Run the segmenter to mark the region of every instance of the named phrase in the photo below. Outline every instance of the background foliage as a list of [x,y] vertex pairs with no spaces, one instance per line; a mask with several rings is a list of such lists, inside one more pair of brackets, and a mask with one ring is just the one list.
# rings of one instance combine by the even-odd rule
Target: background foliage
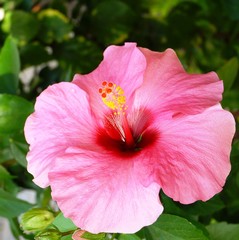
[[[42,190],[33,184],[31,175],[26,171],[26,153],[28,149],[23,133],[23,128],[26,117],[33,111],[33,103],[41,91],[51,84],[62,81],[70,81],[75,73],[88,73],[98,65],[102,58],[102,52],[110,44],[122,44],[126,41],[137,42],[139,46],[150,48],[151,50],[162,51],[169,47],[175,49],[186,70],[196,73],[211,71],[216,71],[224,82],[225,89],[223,107],[231,111],[238,123],[239,115],[239,83],[238,68],[239,46],[239,0],[172,0],[168,1],[160,0],[49,0],[0,0],[0,44],[1,48],[0,57],[0,216],[8,219],[16,239],[23,235],[25,239],[33,239],[37,233],[37,239],[71,239],[72,233],[76,228],[69,219],[65,219],[62,214],[57,215],[51,203],[50,189]],[[114,236],[102,234],[96,236],[91,234],[84,236],[90,239],[109,239],[113,237],[123,240],[155,239],[168,240],[202,239],[209,240],[237,240],[239,235],[239,136],[237,131],[234,139],[231,157],[232,170],[223,191],[212,199],[204,203],[200,201],[190,205],[182,205],[173,201],[161,192],[160,196],[165,208],[164,213],[153,226],[146,227],[136,234],[128,235],[123,234]],[[51,225],[45,230],[23,231],[24,226],[20,227],[18,216],[32,207],[36,207],[50,211],[56,218],[50,221]],[[17,194],[24,189],[33,189],[37,194],[37,204],[33,205],[18,199]],[[49,226],[49,220],[43,228]],[[37,212],[35,216],[41,215]]]

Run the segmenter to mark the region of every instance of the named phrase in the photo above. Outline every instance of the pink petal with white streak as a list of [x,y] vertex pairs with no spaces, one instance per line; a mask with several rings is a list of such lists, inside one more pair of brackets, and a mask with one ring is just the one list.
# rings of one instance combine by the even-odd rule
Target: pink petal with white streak
[[222,190],[222,188],[231,169],[230,160],[231,143],[235,130],[235,123],[233,117],[228,111],[223,111],[219,105],[208,109],[200,114],[188,116],[184,116],[176,117],[168,121],[157,123],[153,126],[160,132],[159,139],[155,148],[150,161],[155,171],[156,180],[160,185],[165,193],[176,201],[180,201],[181,203],[188,204],[198,200],[206,201]]
[[53,199],[56,200],[60,208],[66,217],[69,217],[80,228],[92,233],[107,232],[111,232],[132,233],[136,232],[145,226],[152,224],[158,217],[162,213],[163,209],[158,196],[160,186],[155,183],[151,183],[148,187],[144,187],[141,183],[141,176],[139,171],[135,168],[133,159],[121,159],[117,158],[112,155],[105,155],[90,154],[85,152],[77,154],[75,152],[71,154],[69,153],[63,157],[59,158],[50,175]]
[[25,126],[25,136],[27,141],[30,145],[30,150],[27,156],[28,164],[28,171],[33,174],[35,183],[42,187],[49,186],[48,173],[57,157],[63,155],[66,149],[70,146],[76,146],[83,149],[91,150],[93,145],[94,137],[93,132],[95,131],[94,127],[95,125],[92,118],[86,93],[74,84],[70,83],[60,83],[49,87],[38,96],[35,106],[35,112],[28,117]]

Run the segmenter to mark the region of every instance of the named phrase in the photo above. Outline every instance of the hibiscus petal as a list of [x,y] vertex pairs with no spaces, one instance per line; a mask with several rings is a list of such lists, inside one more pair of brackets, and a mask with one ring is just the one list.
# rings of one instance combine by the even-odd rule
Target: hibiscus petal
[[26,122],[24,131],[27,142],[30,144],[30,150],[27,156],[28,164],[28,170],[34,177],[34,182],[40,186],[45,187],[49,185],[48,178],[48,173],[57,156],[62,155],[69,146],[76,146],[80,148],[87,149],[91,149],[94,139],[93,135],[94,129],[94,123],[92,118],[86,93],[74,84],[70,83],[60,83],[49,87],[44,91],[40,95],[37,99],[35,106],[35,112],[29,116]]
[[197,115],[176,117],[168,121],[161,122],[158,127],[160,134],[157,146],[154,150],[151,159],[153,162],[156,174],[156,178],[165,193],[176,201],[186,204],[199,200],[205,201],[211,198],[212,196],[221,191],[223,186],[230,171],[230,161],[229,157],[231,148],[231,143],[235,130],[235,122],[232,116],[229,112],[222,110],[220,106],[215,106]]
[[216,73],[212,72],[205,74],[190,74],[186,73],[174,51],[172,49],[168,49],[164,52],[154,52],[144,48],[140,48],[147,61],[147,65],[144,78],[144,82],[141,88],[136,93],[135,102],[135,106],[138,107],[146,106],[159,113],[171,111],[175,114],[180,113],[193,114],[201,112],[206,108],[217,104],[222,99],[223,83],[219,79]]
[[138,172],[134,167],[133,161],[128,160],[120,160],[110,155],[92,155],[81,153],[67,153],[64,157],[60,158],[50,174],[49,173],[53,199],[57,201],[58,205],[65,216],[71,218],[76,225],[82,229],[93,233],[104,232],[113,232],[132,233],[137,231],[144,226],[152,224],[162,212],[163,208],[159,200],[158,192],[160,188],[158,184],[152,183],[146,187],[139,182],[141,177]]
[[83,75],[78,74],[74,76],[73,82],[88,93],[90,97],[91,106],[95,113],[101,116],[104,112],[110,110],[103,103],[101,97],[99,93],[99,89],[103,81],[111,82],[121,87],[124,91],[128,105],[131,101],[132,95],[137,88],[142,84],[143,80],[143,75],[145,70],[146,64],[145,58],[139,49],[137,48],[135,43],[127,43],[123,46],[111,46],[106,49],[104,53],[104,58],[99,67],[89,74]]

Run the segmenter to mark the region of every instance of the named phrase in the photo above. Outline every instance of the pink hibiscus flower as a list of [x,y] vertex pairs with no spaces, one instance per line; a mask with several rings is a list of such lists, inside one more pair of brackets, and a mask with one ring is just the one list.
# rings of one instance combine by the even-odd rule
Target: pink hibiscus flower
[[185,72],[174,51],[169,49],[161,53],[137,47],[135,43],[128,43],[123,46],[111,46],[106,49],[103,60],[96,70],[86,75],[76,75],[72,83],[64,82],[50,86],[36,99],[35,112],[26,120],[25,131],[26,138],[31,147],[27,156],[28,170],[34,177],[34,182],[41,187],[52,186],[52,196],[65,216],[71,218],[77,226],[92,233],[105,232],[115,232],[132,233],[154,222],[164,210],[159,199],[160,188],[171,198],[184,204],[192,203],[198,200],[206,201],[221,190],[230,171],[229,157],[232,139],[235,129],[233,116],[221,108],[219,103],[222,98],[223,84],[214,72],[206,74],[189,74]]

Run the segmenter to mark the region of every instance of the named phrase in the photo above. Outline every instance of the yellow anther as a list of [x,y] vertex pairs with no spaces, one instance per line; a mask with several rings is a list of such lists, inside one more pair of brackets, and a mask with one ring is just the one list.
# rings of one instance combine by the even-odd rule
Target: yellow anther
[[124,90],[119,86],[110,82],[109,83],[105,81],[103,83],[102,81],[102,86],[103,87],[99,88],[99,93],[101,96],[102,100],[105,105],[111,109],[116,111],[119,114],[123,112],[126,108],[125,104],[126,102],[126,98],[124,94]]

